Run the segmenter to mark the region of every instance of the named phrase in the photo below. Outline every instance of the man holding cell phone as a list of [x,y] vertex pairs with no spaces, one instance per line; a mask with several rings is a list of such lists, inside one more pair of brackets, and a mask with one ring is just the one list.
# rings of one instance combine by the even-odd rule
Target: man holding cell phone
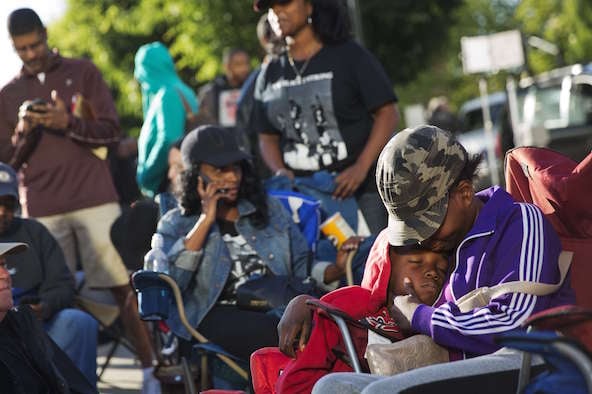
[[[56,239],[64,253],[68,267],[74,273],[80,264],[85,274],[86,285],[92,288],[107,289],[112,293],[120,309],[122,322],[134,345],[143,368],[145,392],[160,392],[158,383],[153,376],[152,348],[146,327],[140,321],[134,295],[129,284],[129,275],[110,238],[110,228],[121,212],[116,191],[104,153],[105,147],[119,142],[121,132],[117,114],[109,89],[95,65],[90,60],[66,58],[49,49],[46,29],[35,11],[28,8],[14,10],[8,17],[8,29],[13,46],[23,63],[20,73],[0,90],[0,161],[7,163],[23,145],[27,148],[22,157],[19,173],[22,213],[24,217],[34,217],[44,225]],[[83,101],[89,111],[84,111]]]

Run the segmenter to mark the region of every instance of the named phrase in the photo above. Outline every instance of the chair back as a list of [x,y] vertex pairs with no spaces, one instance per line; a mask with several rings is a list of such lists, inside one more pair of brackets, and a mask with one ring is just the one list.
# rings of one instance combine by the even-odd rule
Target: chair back
[[574,252],[571,268],[571,283],[576,295],[576,303],[580,306],[592,308],[592,287],[589,283],[592,273],[592,152],[579,164],[565,156],[547,148],[521,147],[509,151],[506,155],[505,164],[506,187],[509,193],[518,201],[533,203],[539,207],[560,236],[564,250]]
[[284,190],[273,190],[268,192],[269,195],[279,200],[282,204],[289,212],[293,220],[298,226],[306,240],[310,251],[314,254],[316,251],[316,246],[319,239],[321,218],[320,203],[319,201],[309,196],[296,192]]

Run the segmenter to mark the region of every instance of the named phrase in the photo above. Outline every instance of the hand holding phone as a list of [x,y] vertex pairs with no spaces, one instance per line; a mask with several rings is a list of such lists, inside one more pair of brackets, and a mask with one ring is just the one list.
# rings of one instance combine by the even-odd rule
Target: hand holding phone
[[228,190],[224,188],[216,188],[216,184],[205,174],[200,174],[198,178],[197,192],[201,200],[202,213],[205,214],[208,219],[213,222],[215,219],[219,200],[224,197]]
[[47,102],[44,100],[39,98],[35,98],[37,99],[32,100],[27,103],[26,110],[27,111],[38,113],[46,113],[47,111]]
[[[205,188],[207,189],[207,185],[213,182],[211,180],[207,175],[203,174],[199,174],[202,179],[204,187]],[[216,193],[225,194],[228,192],[228,189],[224,188],[218,188],[216,191]]]

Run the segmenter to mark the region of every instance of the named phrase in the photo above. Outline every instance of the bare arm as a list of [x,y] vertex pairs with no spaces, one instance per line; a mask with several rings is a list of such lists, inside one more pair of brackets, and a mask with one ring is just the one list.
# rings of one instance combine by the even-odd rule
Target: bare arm
[[302,350],[308,341],[310,335],[312,322],[312,310],[306,304],[306,300],[315,298],[309,295],[299,295],[290,301],[278,325],[279,348],[281,352],[295,359],[295,344],[296,338],[299,338],[297,348]]
[[280,148],[280,136],[273,134],[259,134],[259,142],[261,154],[264,161],[273,174],[277,174],[280,169],[284,176],[285,175],[292,179],[294,176],[292,171],[286,169]]

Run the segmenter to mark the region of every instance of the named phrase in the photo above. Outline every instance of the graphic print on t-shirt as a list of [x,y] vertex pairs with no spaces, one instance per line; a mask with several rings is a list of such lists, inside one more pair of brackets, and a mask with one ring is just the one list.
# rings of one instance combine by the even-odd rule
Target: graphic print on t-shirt
[[292,169],[308,171],[313,171],[328,167],[348,157],[346,145],[339,130],[333,106],[331,87],[333,76],[332,71],[327,73],[313,74],[293,80],[280,79],[276,83],[270,84],[262,94],[263,101],[267,104],[269,118],[274,127],[281,131],[284,143],[283,152],[284,162]]
[[228,249],[233,265],[222,296],[221,300],[234,302],[236,299],[236,289],[253,277],[258,277],[266,275],[266,268],[262,261],[254,249],[250,246],[242,235],[236,235],[224,234],[223,239]]

